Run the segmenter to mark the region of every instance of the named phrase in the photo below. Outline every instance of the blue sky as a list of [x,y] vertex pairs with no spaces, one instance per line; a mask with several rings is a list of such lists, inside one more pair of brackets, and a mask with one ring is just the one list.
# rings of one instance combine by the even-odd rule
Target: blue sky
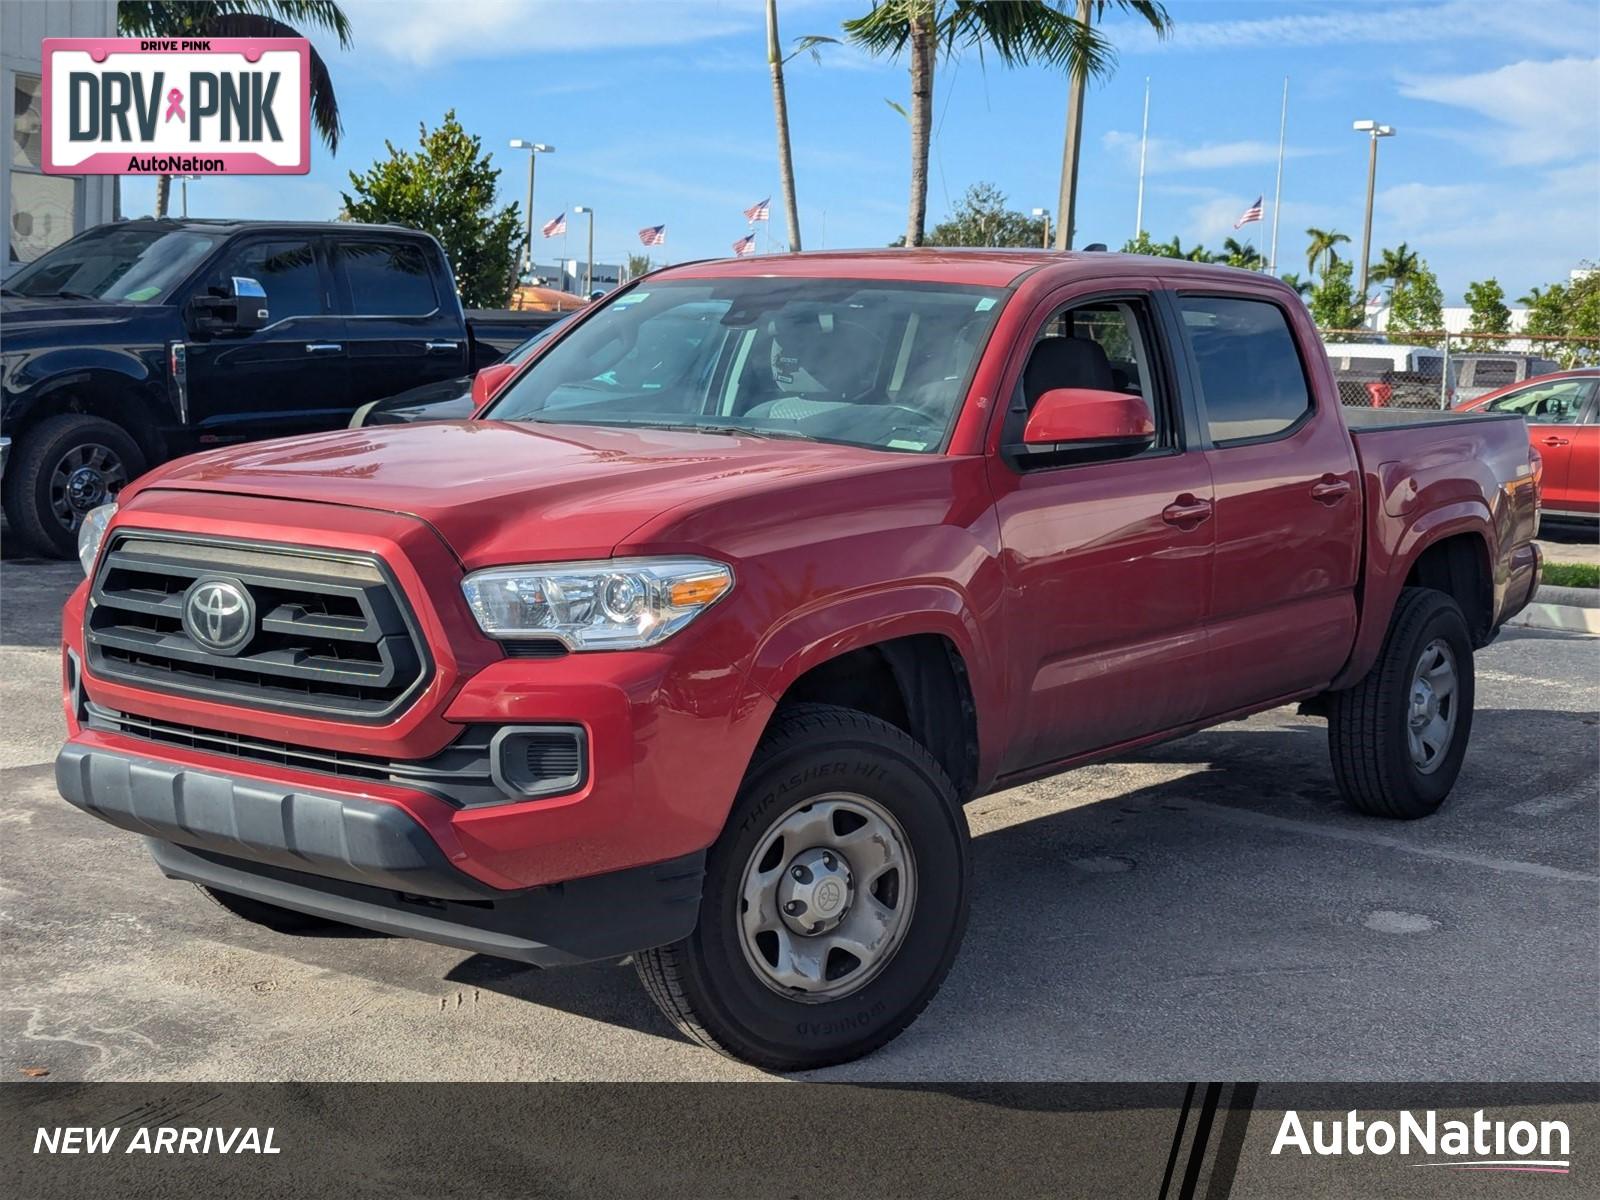
[[[1152,236],[1218,244],[1250,201],[1265,192],[1268,220],[1245,229],[1263,247],[1268,238],[1282,79],[1291,78],[1279,269],[1303,271],[1306,226],[1336,227],[1359,242],[1368,143],[1349,124],[1367,116],[1398,127],[1381,146],[1373,249],[1406,240],[1434,267],[1451,303],[1471,280],[1496,275],[1512,299],[1600,254],[1600,7],[1588,0],[1342,0],[1169,0],[1175,34],[1164,43],[1112,11],[1105,23],[1120,52],[1116,73],[1089,90],[1077,240],[1120,244],[1134,232],[1140,109],[1147,75],[1152,89],[1145,223]],[[527,159],[504,146],[515,135],[556,145],[539,163],[536,222],[583,203],[596,208],[596,258],[610,261],[639,248],[637,229],[666,222],[669,260],[724,255],[747,228],[740,210],[772,194],[774,242],[782,240],[761,0],[345,0],[354,26],[355,49],[329,55],[346,129],[336,158],[316,143],[309,177],[209,179],[189,185],[191,215],[322,219],[336,215],[348,175],[382,154],[385,138],[406,145],[451,107],[495,155],[506,200],[522,202]],[[788,81],[803,234],[808,248],[884,245],[903,231],[908,175],[907,124],[884,100],[907,101],[905,62],[873,60],[848,47],[826,47],[819,65],[803,54],[789,64]],[[1042,69],[1006,71],[968,52],[938,66],[929,196],[930,225],[976,180],[995,182],[1018,208],[1055,207],[1066,94],[1061,74]],[[779,0],[784,39],[838,32],[840,20],[864,10],[868,1]],[[124,180],[124,208],[131,216],[152,208],[152,183]],[[570,219],[569,254],[581,257],[581,221]],[[535,234],[541,261],[561,251]]]

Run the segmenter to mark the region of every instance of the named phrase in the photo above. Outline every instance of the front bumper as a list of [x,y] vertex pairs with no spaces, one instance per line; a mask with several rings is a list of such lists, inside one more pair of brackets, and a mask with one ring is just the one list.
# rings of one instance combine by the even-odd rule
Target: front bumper
[[57,786],[66,800],[113,825],[147,835],[154,858],[167,875],[346,923],[545,966],[613,958],[686,937],[697,921],[705,854],[701,851],[664,862],[516,892],[491,888],[451,864],[424,828],[397,806],[361,797],[290,788],[73,742],[63,748],[56,761]]

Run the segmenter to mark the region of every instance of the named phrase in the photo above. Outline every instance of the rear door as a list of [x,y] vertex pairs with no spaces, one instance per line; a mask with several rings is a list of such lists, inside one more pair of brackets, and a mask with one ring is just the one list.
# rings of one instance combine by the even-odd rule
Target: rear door
[[417,239],[375,232],[336,237],[335,266],[340,298],[346,318],[346,347],[351,368],[346,412],[372,400],[380,400],[421,385],[467,375],[469,350],[458,300],[448,286],[448,275],[436,269],[437,250]]
[[1215,492],[1215,563],[1211,593],[1208,715],[1218,715],[1326,684],[1337,673],[1353,645],[1357,621],[1355,595],[1363,532],[1358,466],[1350,437],[1331,400],[1318,400],[1308,366],[1319,347],[1304,311],[1293,315],[1276,289],[1184,289],[1175,297],[1200,405],[1200,431]]
[[1205,626],[1212,562],[1211,480],[1203,454],[1187,446],[1179,375],[1167,348],[1171,338],[1151,280],[1140,278],[1108,290],[1105,284],[1064,289],[1040,304],[1025,329],[1029,350],[1019,359],[999,440],[1004,447],[1018,444],[1031,405],[1043,391],[1058,387],[1108,388],[1144,396],[1159,432],[1152,448],[1131,456],[1005,453],[988,458],[1009,589],[1005,623],[1017,725],[1002,771],[1022,771],[1198,720],[1206,705]]

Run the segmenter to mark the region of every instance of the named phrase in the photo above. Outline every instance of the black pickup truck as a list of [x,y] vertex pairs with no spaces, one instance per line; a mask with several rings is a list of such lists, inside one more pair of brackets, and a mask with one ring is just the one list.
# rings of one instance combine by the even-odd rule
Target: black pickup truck
[[446,254],[431,236],[408,228],[340,223],[231,222],[163,219],[127,221],[93,228],[14,273],[2,289],[3,342],[0,346],[0,433],[4,433],[3,501],[10,529],[45,554],[70,557],[81,518],[148,467],[209,445],[343,427],[358,407],[426,383],[464,376],[493,363],[549,320],[548,314],[491,312],[475,315],[462,310]]

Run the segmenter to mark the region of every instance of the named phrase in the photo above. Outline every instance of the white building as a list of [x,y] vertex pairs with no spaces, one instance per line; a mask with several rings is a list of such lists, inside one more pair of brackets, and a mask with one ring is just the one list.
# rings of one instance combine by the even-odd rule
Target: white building
[[0,278],[87,228],[117,218],[118,177],[49,175],[42,173],[43,137],[41,104],[42,40],[47,37],[116,37],[116,0],[4,0],[3,18],[0,22],[0,122],[12,131],[5,154],[0,157],[0,201],[9,244],[5,261],[0,264]]

